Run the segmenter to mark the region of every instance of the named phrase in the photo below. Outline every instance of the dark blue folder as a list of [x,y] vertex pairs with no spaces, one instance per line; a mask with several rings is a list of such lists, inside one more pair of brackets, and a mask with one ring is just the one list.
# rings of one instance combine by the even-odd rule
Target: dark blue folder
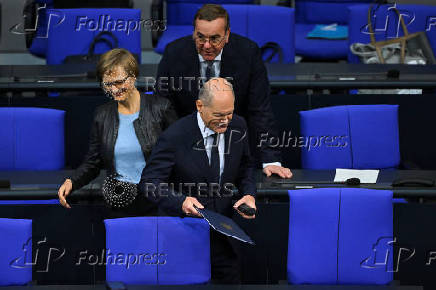
[[255,244],[253,240],[231,219],[225,216],[210,210],[196,208],[197,210],[209,224],[213,229],[223,234],[244,242],[251,244]]

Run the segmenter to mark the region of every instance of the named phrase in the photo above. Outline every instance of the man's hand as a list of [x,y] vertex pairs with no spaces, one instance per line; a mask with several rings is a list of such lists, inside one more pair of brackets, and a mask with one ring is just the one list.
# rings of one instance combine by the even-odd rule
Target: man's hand
[[59,189],[58,191],[58,195],[60,204],[66,208],[70,209],[72,207],[67,203],[66,198],[71,192],[72,190],[72,182],[70,179],[66,179],[65,181]]
[[205,207],[194,197],[186,197],[182,205],[182,211],[187,215],[194,215],[200,217],[202,217],[194,207],[195,206],[201,209]]
[[252,208],[256,209],[255,200],[256,199],[252,196],[250,195],[246,195],[244,196],[234,204],[234,208],[243,218],[248,219],[254,219],[255,217],[255,215],[251,216],[248,216],[239,211],[238,208],[241,204],[245,203],[248,206]]
[[269,178],[272,174],[276,174],[278,175],[282,178],[290,178],[292,177],[292,173],[290,169],[288,168],[283,167],[275,165],[267,165],[263,170],[263,171]]

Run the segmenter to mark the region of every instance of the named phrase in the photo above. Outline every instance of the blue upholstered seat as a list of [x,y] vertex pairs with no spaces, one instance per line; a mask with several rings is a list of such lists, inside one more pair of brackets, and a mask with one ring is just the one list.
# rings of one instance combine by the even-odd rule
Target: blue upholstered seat
[[[124,48],[138,56],[140,63],[141,51],[141,29],[145,29],[144,25],[141,21],[141,12],[137,9],[48,9],[46,13],[58,14],[62,16],[62,21],[50,22],[48,35],[47,58],[47,64],[61,64],[68,55],[87,55],[90,46],[95,36],[103,31],[110,31],[118,40],[118,47]],[[101,54],[107,51],[112,47],[105,43],[98,43],[95,48],[95,54]]]
[[65,165],[64,146],[64,120],[65,112],[59,110],[40,108],[28,108],[2,107],[0,110],[0,140],[2,140],[0,148],[0,170],[56,170],[63,169]]
[[392,249],[393,229],[392,191],[354,188],[320,188],[318,189],[296,190],[289,190],[290,205],[287,273],[288,281],[293,284],[388,284],[393,278],[393,253]]
[[301,134],[311,140],[311,147],[302,148],[302,167],[306,169],[329,169],[342,168],[365,169],[382,169],[399,167],[400,161],[399,136],[398,121],[398,105],[351,105],[349,106],[341,106],[329,107],[300,112]]
[[[134,217],[136,218],[105,219],[107,256],[106,275],[107,281],[118,281],[128,284],[192,284],[205,283],[210,280],[210,256],[209,225],[204,220],[195,218],[161,217]],[[118,254],[124,257],[117,262],[116,258]]]
[[26,284],[32,280],[32,245],[31,241],[32,235],[32,220],[22,219],[14,219],[0,218],[0,282],[0,286],[18,285],[22,285]]
[[346,59],[348,54],[348,40],[313,39],[308,39],[307,34],[314,29],[317,24],[329,25],[335,23],[339,25],[348,26],[347,7],[353,6],[357,4],[373,2],[371,0],[295,0],[296,19],[295,28],[295,45],[296,55],[302,56],[312,59],[324,59],[329,60],[342,59]]

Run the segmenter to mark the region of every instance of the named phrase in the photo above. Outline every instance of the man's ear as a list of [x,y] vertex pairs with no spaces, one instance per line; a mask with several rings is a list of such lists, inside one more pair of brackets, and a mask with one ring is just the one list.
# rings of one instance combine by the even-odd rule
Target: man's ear
[[229,27],[226,33],[226,38],[225,43],[228,43],[230,32],[230,27]]
[[197,98],[196,103],[197,111],[201,113],[202,113],[203,105],[202,101],[198,99]]

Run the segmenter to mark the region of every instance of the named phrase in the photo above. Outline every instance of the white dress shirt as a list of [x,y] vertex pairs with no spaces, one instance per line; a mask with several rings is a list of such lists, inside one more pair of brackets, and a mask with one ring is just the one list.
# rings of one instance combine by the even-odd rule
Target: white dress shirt
[[[214,138],[215,137],[211,136],[217,133],[210,129],[204,124],[204,123],[199,112],[197,112],[197,117],[198,125],[202,134],[207,156],[209,161],[209,166],[211,162],[211,152],[212,148],[214,145]],[[224,157],[225,143],[224,134],[220,133],[218,139],[218,149],[220,164],[220,175],[222,175],[224,168]]]

